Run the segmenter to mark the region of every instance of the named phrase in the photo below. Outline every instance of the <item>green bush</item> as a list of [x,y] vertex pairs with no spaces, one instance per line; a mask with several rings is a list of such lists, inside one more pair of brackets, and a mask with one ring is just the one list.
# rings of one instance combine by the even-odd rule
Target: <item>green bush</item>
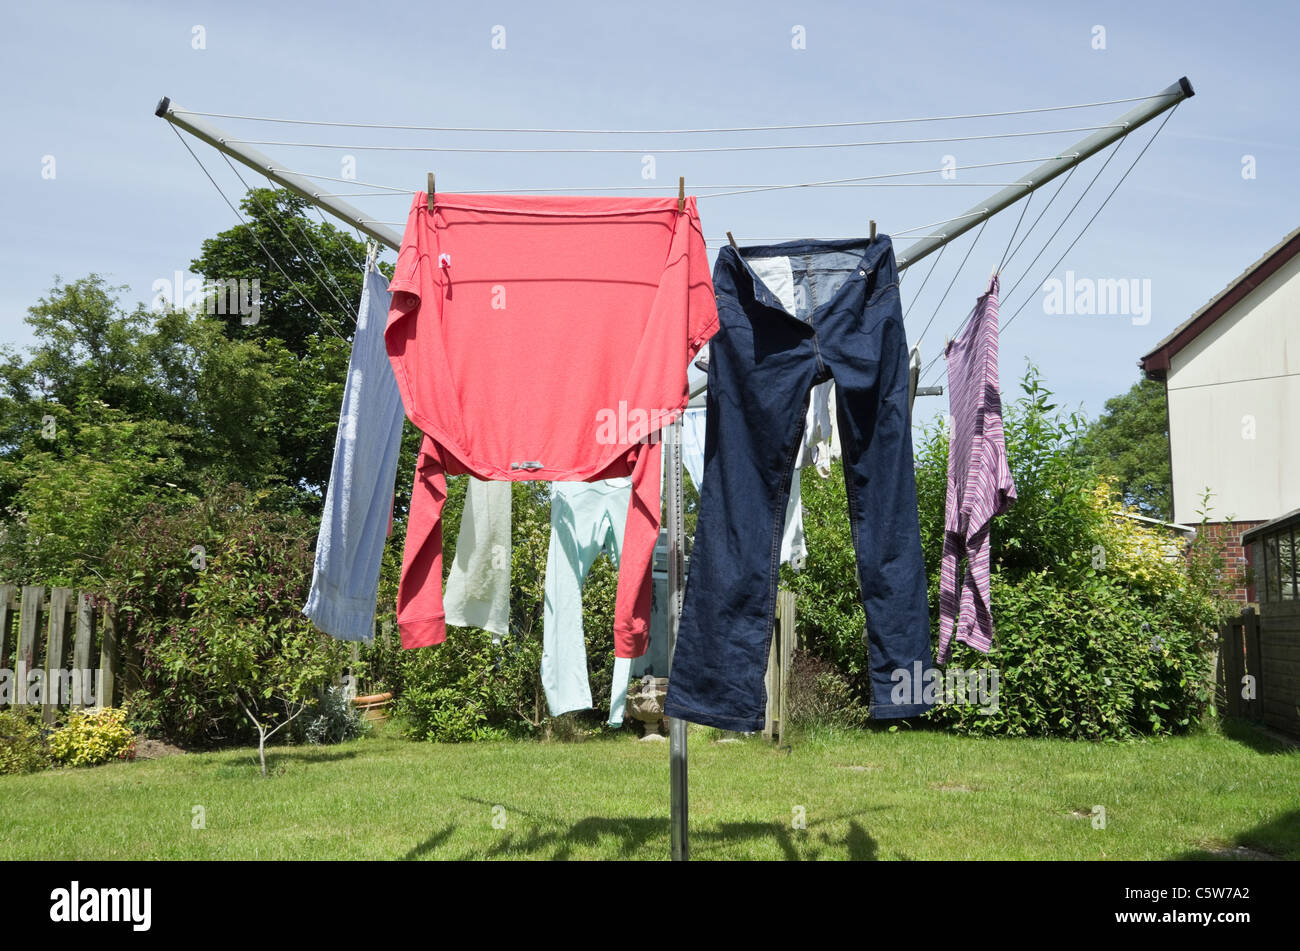
[[406,733],[414,738],[438,742],[464,742],[498,738],[527,731],[535,714],[523,706],[531,702],[540,659],[540,644],[531,640],[506,639],[499,645],[492,644],[490,635],[477,629],[457,629],[441,645],[406,652],[402,675],[404,690],[393,702],[393,715],[402,722]]
[[50,767],[53,761],[40,722],[33,717],[10,711],[0,711],[0,775],[34,772]]
[[841,727],[863,727],[869,720],[868,709],[855,697],[853,689],[843,675],[831,664],[805,651],[797,651],[794,656],[787,686],[788,718],[791,726],[804,728],[820,726]]
[[959,732],[979,735],[1052,736],[1094,740],[1185,730],[1198,721],[1212,697],[1208,652],[1214,642],[1196,618],[1184,616],[1175,601],[1145,603],[1128,588],[1100,575],[1066,587],[1044,570],[1012,581],[999,570],[992,577],[991,594],[996,630],[993,651],[986,656],[960,643],[954,646],[950,668],[968,670],[986,668],[997,672],[995,709],[987,696],[978,702],[939,705],[929,717]]
[[[956,643],[949,668],[999,670],[997,710],[986,714],[975,704],[939,706],[928,719],[960,732],[1097,739],[1184,730],[1198,722],[1212,703],[1210,667],[1215,625],[1225,609],[1210,558],[1198,557],[1192,567],[1166,558],[1158,531],[1112,514],[1122,508],[1114,490],[1082,463],[1075,447],[1085,420],[1059,411],[1032,366],[1021,383],[1022,397],[1004,407],[1007,453],[1019,496],[1006,513],[995,518],[990,532],[995,651],[987,656]],[[806,470],[801,478],[809,559],[802,573],[783,568],[785,583],[797,592],[800,642],[807,650],[841,670],[858,700],[870,698],[863,630],[864,625],[840,462],[829,480]],[[938,598],[947,480],[947,437],[941,418],[924,428],[917,442],[916,476],[921,535],[928,580],[933,643],[938,641]]]
[[54,732],[49,739],[50,752],[54,761],[60,765],[77,767],[103,764],[111,761],[133,759],[135,754],[135,736],[127,724],[127,711],[122,708],[104,708],[70,713],[64,726]]
[[317,523],[309,516],[260,509],[268,491],[253,492],[234,484],[211,487],[210,495],[178,505],[153,507],[111,550],[115,572],[107,592],[118,608],[118,629],[137,660],[127,679],[138,687],[131,693],[134,724],[180,745],[201,746],[248,741],[257,734],[246,710],[263,706],[267,722],[288,717],[282,704],[309,702],[319,688],[335,679],[347,665],[348,646],[315,629],[301,613],[310,583]]

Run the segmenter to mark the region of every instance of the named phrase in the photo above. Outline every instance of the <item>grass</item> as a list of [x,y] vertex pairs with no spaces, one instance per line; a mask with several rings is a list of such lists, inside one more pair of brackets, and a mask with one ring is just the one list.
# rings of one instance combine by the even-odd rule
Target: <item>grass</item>
[[[699,859],[1139,859],[1212,858],[1240,846],[1266,857],[1300,859],[1300,752],[1237,724],[1220,732],[1123,744],[963,738],[933,732],[814,731],[777,748],[755,737],[720,743],[718,731],[693,727],[690,746],[691,857]],[[270,754],[272,777],[258,776],[255,750],[241,749],[0,778],[0,859],[663,859],[669,854],[667,746],[617,735],[580,742],[508,742],[440,746],[403,740],[389,732],[334,747],[280,747]],[[1105,806],[1105,829],[1094,829],[1092,808]],[[794,827],[801,809],[807,827]]]

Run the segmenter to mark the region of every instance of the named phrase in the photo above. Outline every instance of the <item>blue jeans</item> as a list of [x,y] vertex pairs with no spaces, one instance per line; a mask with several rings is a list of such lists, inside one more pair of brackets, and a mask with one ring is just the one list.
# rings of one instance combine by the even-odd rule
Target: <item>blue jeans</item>
[[768,246],[721,249],[713,274],[721,327],[710,343],[705,468],[697,525],[666,701],[665,715],[734,731],[754,732],[763,728],[766,700],[764,681],[773,629],[783,519],[812,386],[829,379],[836,380],[837,416],[860,595],[866,616],[872,717],[897,718],[919,715],[934,705],[921,699],[925,674],[933,667],[925,571],[920,539],[908,401],[908,357],[892,243],[884,234],[872,240],[797,241]]

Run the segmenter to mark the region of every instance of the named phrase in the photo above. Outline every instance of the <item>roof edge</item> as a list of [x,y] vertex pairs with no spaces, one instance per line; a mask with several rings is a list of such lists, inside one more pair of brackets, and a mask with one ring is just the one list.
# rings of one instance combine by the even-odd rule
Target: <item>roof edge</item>
[[1138,361],[1138,365],[1151,379],[1164,379],[1173,356],[1184,348],[1222,316],[1300,252],[1300,228],[1296,228],[1259,258],[1221,291]]

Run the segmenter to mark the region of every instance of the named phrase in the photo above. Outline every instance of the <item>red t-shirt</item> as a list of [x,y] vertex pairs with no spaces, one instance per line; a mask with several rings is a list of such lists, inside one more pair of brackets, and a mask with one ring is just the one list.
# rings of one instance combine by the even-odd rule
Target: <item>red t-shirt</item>
[[444,641],[441,514],[448,474],[468,473],[487,480],[591,481],[629,475],[634,483],[619,570],[615,617],[616,657],[637,657],[645,652],[650,609],[650,564],[660,525],[660,428],[678,416],[688,402],[687,365],[718,327],[711,277],[694,197],[678,212],[676,198],[625,198],[435,195],[435,212],[428,212],[426,194],[415,194],[393,278],[386,344],[407,415],[425,434],[417,467],[397,604],[397,618],[404,648],[426,646]]

